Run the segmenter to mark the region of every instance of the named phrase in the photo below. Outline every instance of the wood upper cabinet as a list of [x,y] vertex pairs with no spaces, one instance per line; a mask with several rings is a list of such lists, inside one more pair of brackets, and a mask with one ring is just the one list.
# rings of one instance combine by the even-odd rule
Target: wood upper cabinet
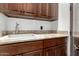
[[12,17],[14,16],[17,17],[22,17],[32,19],[46,20],[50,21],[55,20],[57,20],[58,16],[58,4],[56,3],[0,3],[0,12],[2,10],[3,11],[8,10],[5,12],[8,16]]

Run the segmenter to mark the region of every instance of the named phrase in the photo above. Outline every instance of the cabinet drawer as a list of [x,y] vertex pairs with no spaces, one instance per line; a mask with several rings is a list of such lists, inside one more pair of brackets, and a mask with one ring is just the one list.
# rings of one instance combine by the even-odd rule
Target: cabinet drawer
[[56,45],[64,44],[65,42],[65,38],[60,38],[56,39]]
[[19,53],[24,52],[29,52],[35,50],[42,49],[43,47],[43,41],[34,41],[34,42],[22,43],[16,45],[19,47],[19,52],[18,50]]
[[8,45],[0,46],[0,53],[3,55],[16,55],[21,53],[28,52],[39,49],[42,49],[43,48],[43,44],[42,41],[36,41],[32,42],[26,42],[22,43],[12,44]]
[[56,46],[56,40],[54,39],[47,39],[49,40],[44,40],[44,48],[51,47],[52,46]]
[[48,47],[60,45],[65,43],[65,38],[51,38],[53,39],[44,40],[44,48],[47,48]]

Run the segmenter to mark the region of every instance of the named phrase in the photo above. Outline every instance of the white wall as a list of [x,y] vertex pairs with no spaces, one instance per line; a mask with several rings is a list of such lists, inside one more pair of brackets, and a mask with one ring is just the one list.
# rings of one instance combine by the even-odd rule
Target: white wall
[[58,19],[58,31],[68,31],[68,36],[69,36],[67,40],[67,55],[70,55],[70,32],[69,34],[70,30],[70,4],[68,3],[60,3],[59,6],[59,12],[58,16],[59,14]]
[[51,29],[53,30],[57,30],[58,26],[58,20],[54,21],[52,21],[51,24]]
[[74,21],[73,19],[74,23],[73,22],[74,25],[74,31],[79,32],[79,3],[75,4],[74,5]]
[[[14,18],[8,18],[7,25],[7,30],[15,30],[15,28],[16,22],[20,24],[19,26],[19,30],[40,30],[40,26],[43,26],[44,28],[44,30],[54,30],[52,29],[56,30],[57,29],[57,25],[56,25],[58,23],[54,22],[53,24],[53,22],[43,21],[31,20],[26,19]],[[55,24],[55,23],[56,23],[56,24]]]
[[7,30],[6,29],[6,24],[7,18],[4,14],[0,13],[0,32]]
[[58,23],[58,31],[69,31],[70,25],[70,8],[69,10],[70,6],[69,5],[71,4],[65,3],[59,3],[59,10]]

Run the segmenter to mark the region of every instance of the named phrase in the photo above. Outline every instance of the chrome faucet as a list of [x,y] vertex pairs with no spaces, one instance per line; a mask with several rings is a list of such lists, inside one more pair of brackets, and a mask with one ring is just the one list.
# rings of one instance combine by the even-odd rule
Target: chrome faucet
[[15,29],[15,33],[16,35],[19,31],[19,27],[18,29],[19,24],[17,23],[16,24]]

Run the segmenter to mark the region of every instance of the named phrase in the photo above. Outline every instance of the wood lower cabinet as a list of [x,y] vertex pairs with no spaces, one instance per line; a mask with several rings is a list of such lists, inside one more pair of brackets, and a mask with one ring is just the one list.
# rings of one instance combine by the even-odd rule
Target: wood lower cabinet
[[32,41],[28,41],[24,42],[14,43],[10,44],[0,45],[0,55],[3,56],[66,56],[66,46],[64,45],[66,45],[65,41],[66,37],[62,37],[64,38],[55,38],[47,39]]

